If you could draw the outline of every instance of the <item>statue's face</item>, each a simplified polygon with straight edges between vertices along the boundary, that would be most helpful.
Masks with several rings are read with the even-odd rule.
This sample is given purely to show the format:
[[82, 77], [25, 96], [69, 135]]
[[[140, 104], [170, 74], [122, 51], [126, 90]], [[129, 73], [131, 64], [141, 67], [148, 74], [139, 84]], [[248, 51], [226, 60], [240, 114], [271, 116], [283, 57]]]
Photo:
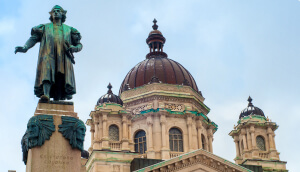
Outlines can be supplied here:
[[77, 129], [77, 144], [82, 148], [83, 148], [83, 144], [86, 130], [84, 127], [79, 127], [81, 128]]
[[33, 139], [38, 137], [39, 133], [39, 128], [34, 121], [30, 121], [27, 126], [28, 135], [28, 139]]
[[61, 19], [62, 19], [62, 16], [63, 14], [61, 10], [57, 8], [56, 8], [54, 9], [53, 9], [51, 14], [52, 18], [56, 20]]

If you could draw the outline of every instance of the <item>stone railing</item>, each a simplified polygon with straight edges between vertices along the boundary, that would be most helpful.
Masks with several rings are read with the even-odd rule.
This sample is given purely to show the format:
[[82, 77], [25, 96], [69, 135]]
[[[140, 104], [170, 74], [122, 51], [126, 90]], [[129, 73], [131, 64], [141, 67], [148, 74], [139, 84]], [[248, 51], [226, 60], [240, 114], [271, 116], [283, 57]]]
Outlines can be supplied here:
[[111, 149], [112, 150], [116, 150], [117, 151], [121, 150], [121, 145], [120, 141], [111, 141], [110, 140], [109, 145]]
[[269, 153], [267, 152], [259, 152], [259, 157], [262, 159], [268, 159], [269, 155]]
[[183, 154], [183, 152], [170, 152], [170, 158], [173, 158], [179, 156]]

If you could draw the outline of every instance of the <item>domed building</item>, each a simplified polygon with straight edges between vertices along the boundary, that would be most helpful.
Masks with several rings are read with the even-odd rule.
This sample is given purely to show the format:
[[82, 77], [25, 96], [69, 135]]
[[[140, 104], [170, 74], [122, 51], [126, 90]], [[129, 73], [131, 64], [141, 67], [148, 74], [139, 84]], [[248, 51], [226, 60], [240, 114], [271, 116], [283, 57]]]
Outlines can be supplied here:
[[279, 127], [275, 122], [271, 122], [270, 119], [265, 117], [264, 112], [260, 108], [256, 107], [252, 104], [252, 99], [249, 95], [248, 102], [248, 106], [243, 110], [241, 112], [239, 116], [238, 125], [228, 134], [234, 138], [236, 149], [236, 153], [235, 162], [250, 168], [261, 167], [263, 171], [286, 171], [286, 162], [279, 159], [279, 153], [276, 149], [275, 138], [275, 130]]
[[[204, 98], [195, 81], [191, 73], [179, 63], [169, 58], [163, 50], [166, 39], [158, 29], [157, 21], [154, 19], [153, 29], [149, 34], [146, 42], [149, 48], [149, 52], [144, 60], [133, 67], [126, 75], [119, 89], [119, 96], [115, 95], [111, 90], [112, 86], [108, 84], [108, 93], [100, 97], [86, 124], [90, 126], [91, 138], [91, 145], [89, 149], [89, 158], [83, 162], [87, 172], [112, 171], [116, 172], [143, 171], [227, 171], [229, 172], [248, 171], [248, 169], [223, 159], [213, 154], [213, 139], [218, 127], [208, 116], [210, 109], [204, 102]], [[254, 113], [264, 118], [263, 112], [258, 108], [251, 106], [240, 115], [244, 118]]]

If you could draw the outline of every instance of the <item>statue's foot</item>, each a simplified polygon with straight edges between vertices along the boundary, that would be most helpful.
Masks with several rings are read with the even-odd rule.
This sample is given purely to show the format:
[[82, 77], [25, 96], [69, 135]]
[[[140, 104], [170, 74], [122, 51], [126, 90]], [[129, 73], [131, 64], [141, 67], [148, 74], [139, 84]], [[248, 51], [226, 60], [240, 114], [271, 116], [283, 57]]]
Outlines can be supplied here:
[[49, 103], [50, 102], [50, 98], [48, 96], [44, 95], [43, 94], [40, 98], [39, 102], [42, 103]]
[[72, 99], [72, 95], [67, 95], [66, 98], [68, 100]]

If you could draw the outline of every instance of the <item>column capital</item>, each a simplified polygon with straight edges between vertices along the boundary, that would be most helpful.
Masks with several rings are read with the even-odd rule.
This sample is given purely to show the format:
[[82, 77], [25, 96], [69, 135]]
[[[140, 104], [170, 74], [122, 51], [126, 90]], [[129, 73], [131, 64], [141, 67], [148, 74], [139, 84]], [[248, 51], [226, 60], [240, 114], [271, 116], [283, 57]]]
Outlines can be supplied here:
[[166, 117], [163, 113], [160, 117], [160, 122], [161, 124], [165, 124], [166, 122]]
[[187, 124], [188, 126], [192, 125], [192, 117], [191, 116], [187, 116]]
[[147, 119], [147, 124], [152, 126], [153, 125], [153, 121], [151, 116], [148, 116]]

